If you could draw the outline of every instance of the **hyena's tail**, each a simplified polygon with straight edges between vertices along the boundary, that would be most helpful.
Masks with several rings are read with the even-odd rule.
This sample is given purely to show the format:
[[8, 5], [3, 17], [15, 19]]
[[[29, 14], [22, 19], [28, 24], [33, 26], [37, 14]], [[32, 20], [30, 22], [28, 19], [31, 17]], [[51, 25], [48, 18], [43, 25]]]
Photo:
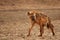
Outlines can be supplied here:
[[49, 30], [49, 24], [47, 22], [47, 27]]
[[47, 23], [47, 28], [49, 29], [50, 28], [54, 28], [54, 25], [50, 23], [51, 24]]

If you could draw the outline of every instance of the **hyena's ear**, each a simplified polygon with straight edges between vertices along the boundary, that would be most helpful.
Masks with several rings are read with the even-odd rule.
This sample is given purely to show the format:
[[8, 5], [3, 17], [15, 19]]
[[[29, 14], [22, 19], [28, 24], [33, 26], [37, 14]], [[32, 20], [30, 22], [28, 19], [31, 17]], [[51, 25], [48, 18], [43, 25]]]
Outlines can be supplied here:
[[28, 15], [30, 15], [29, 11], [27, 14]]

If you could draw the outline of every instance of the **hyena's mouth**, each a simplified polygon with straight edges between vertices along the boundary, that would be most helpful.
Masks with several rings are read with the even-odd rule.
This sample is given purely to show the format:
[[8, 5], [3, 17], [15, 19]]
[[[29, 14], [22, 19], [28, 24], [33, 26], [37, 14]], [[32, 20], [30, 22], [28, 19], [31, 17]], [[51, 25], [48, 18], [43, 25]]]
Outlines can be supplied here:
[[35, 20], [34, 16], [32, 16], [30, 17], [32, 21], [36, 21]]

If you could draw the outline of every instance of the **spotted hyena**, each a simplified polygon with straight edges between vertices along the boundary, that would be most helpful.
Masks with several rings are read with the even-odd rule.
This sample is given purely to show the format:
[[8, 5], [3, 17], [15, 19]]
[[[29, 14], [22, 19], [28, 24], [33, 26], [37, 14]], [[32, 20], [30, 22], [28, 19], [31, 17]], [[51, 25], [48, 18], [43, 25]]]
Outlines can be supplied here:
[[40, 35], [38, 36], [42, 36], [42, 35], [44, 32], [44, 26], [46, 25], [48, 29], [51, 29], [52, 34], [55, 35], [54, 31], [54, 27], [52, 23], [51, 22], [50, 18], [46, 15], [41, 12], [32, 11], [28, 11], [30, 12], [27, 12], [27, 14], [29, 17], [31, 21], [31, 28], [29, 28], [29, 31], [27, 36], [30, 36], [30, 33], [32, 29], [34, 26], [34, 24], [38, 24], [40, 27]]

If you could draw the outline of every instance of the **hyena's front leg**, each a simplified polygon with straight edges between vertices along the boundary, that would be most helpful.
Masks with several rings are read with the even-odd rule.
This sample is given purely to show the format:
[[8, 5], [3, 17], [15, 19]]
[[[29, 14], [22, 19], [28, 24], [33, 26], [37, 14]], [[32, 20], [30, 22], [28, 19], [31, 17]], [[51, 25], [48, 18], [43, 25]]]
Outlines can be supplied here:
[[29, 27], [29, 31], [27, 36], [30, 36], [30, 33], [32, 29], [34, 26], [35, 22], [32, 22], [31, 27], [30, 29]]
[[40, 25], [40, 35], [38, 35], [39, 37], [43, 35], [42, 34], [44, 33], [44, 25]]

